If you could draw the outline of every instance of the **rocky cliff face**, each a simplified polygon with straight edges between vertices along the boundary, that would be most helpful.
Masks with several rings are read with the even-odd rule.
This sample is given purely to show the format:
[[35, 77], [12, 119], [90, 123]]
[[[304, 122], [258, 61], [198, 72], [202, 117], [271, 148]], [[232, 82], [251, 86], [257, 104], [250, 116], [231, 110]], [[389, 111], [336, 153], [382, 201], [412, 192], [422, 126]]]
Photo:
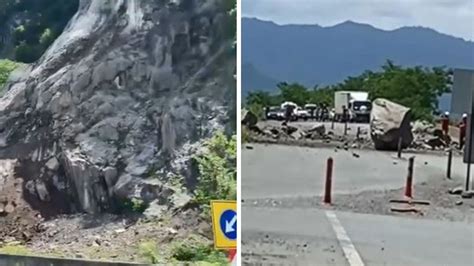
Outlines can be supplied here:
[[205, 0], [187, 1], [183, 0], [153, 1], [125, 0], [108, 1], [96, 0], [81, 0], [79, 10], [62, 34], [37, 63], [15, 74], [0, 101], [0, 159], [16, 159], [15, 178], [22, 180], [22, 192], [28, 203], [38, 209], [45, 209], [52, 204], [58, 205], [57, 212], [84, 211], [94, 213], [116, 209], [120, 202], [132, 198], [172, 207], [178, 194], [168, 183], [173, 176], [182, 176], [186, 187], [192, 189], [196, 176], [190, 158], [199, 148], [202, 141], [218, 130], [229, 130], [231, 113], [235, 104], [235, 55], [228, 26], [231, 22], [221, 0]]

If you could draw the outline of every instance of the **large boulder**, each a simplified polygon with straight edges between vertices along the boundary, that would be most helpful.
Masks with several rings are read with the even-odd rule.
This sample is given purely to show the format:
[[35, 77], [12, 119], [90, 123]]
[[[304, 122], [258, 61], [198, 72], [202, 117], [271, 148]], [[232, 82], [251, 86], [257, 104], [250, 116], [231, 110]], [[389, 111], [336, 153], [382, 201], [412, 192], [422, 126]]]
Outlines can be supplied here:
[[371, 137], [377, 150], [397, 150], [399, 139], [402, 138], [402, 148], [406, 148], [413, 142], [413, 136], [411, 128], [411, 112], [409, 108], [385, 99], [376, 99], [373, 103], [373, 108], [371, 114], [370, 131], [371, 129]]
[[251, 111], [244, 109], [241, 112], [241, 118], [242, 116], [241, 124], [246, 126], [249, 127], [253, 127], [257, 125], [258, 121], [258, 117]]

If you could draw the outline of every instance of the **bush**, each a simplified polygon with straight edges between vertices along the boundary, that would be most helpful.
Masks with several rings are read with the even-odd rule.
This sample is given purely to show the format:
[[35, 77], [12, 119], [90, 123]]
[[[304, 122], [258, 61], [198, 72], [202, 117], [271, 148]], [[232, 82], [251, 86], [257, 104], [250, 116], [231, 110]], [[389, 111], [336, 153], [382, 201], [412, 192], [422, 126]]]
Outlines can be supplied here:
[[41, 56], [42, 52], [37, 46], [33, 45], [29, 45], [24, 42], [21, 42], [15, 49], [15, 60], [18, 61], [26, 63], [32, 63], [34, 62]]
[[171, 253], [172, 258], [178, 261], [185, 262], [205, 262], [213, 264], [222, 265], [228, 264], [225, 254], [219, 251], [214, 250], [212, 246], [207, 244], [201, 243], [191, 240], [186, 240], [186, 241], [175, 243], [172, 248]]
[[55, 35], [50, 28], [48, 28], [44, 30], [44, 31], [41, 35], [39, 41], [42, 46], [46, 48], [45, 49], [53, 42], [56, 37]]
[[259, 120], [263, 119], [265, 115], [264, 112], [264, 106], [260, 104], [255, 103], [251, 105], [250, 105], [248, 110], [256, 116]]
[[249, 130], [245, 127], [242, 127], [241, 130], [241, 143], [247, 143], [251, 141], [251, 138]]
[[127, 212], [142, 213], [147, 209], [149, 205], [142, 200], [141, 199], [133, 198], [131, 200], [129, 199], [123, 201], [120, 207], [121, 211], [123, 212]]
[[159, 257], [157, 253], [157, 249], [158, 250], [156, 242], [150, 241], [146, 242], [144, 242], [139, 245], [139, 251], [140, 255], [146, 258], [148, 262], [152, 264], [156, 264], [159, 263]]
[[208, 208], [211, 200], [236, 200], [236, 162], [237, 144], [235, 135], [229, 138], [220, 132], [204, 144], [208, 152], [194, 157], [198, 165], [200, 175], [198, 179], [198, 183], [195, 192], [195, 201], [197, 202], [205, 208]]
[[15, 70], [18, 66], [19, 64], [15, 62], [8, 60], [0, 60], [0, 92], [3, 88], [3, 87], [7, 81], [9, 76], [13, 70]]

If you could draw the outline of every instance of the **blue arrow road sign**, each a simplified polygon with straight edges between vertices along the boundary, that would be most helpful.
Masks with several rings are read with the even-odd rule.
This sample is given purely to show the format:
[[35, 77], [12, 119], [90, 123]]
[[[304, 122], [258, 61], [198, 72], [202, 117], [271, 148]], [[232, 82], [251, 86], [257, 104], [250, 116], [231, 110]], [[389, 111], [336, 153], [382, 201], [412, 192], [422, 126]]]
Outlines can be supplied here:
[[221, 214], [220, 221], [220, 226], [221, 230], [227, 238], [231, 240], [235, 240], [236, 239], [237, 223], [237, 216], [235, 211], [233, 210], [226, 210]]

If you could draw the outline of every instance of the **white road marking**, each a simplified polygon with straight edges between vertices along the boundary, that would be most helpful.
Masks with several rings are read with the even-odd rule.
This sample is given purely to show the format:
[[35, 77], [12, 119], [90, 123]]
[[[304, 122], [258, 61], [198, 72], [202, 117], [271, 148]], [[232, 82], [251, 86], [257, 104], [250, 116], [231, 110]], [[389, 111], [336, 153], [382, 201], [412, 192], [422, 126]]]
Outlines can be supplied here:
[[365, 266], [359, 254], [356, 249], [345, 230], [338, 219], [336, 215], [333, 211], [326, 211], [326, 215], [334, 231], [343, 251], [345, 256], [347, 260], [351, 266]]

